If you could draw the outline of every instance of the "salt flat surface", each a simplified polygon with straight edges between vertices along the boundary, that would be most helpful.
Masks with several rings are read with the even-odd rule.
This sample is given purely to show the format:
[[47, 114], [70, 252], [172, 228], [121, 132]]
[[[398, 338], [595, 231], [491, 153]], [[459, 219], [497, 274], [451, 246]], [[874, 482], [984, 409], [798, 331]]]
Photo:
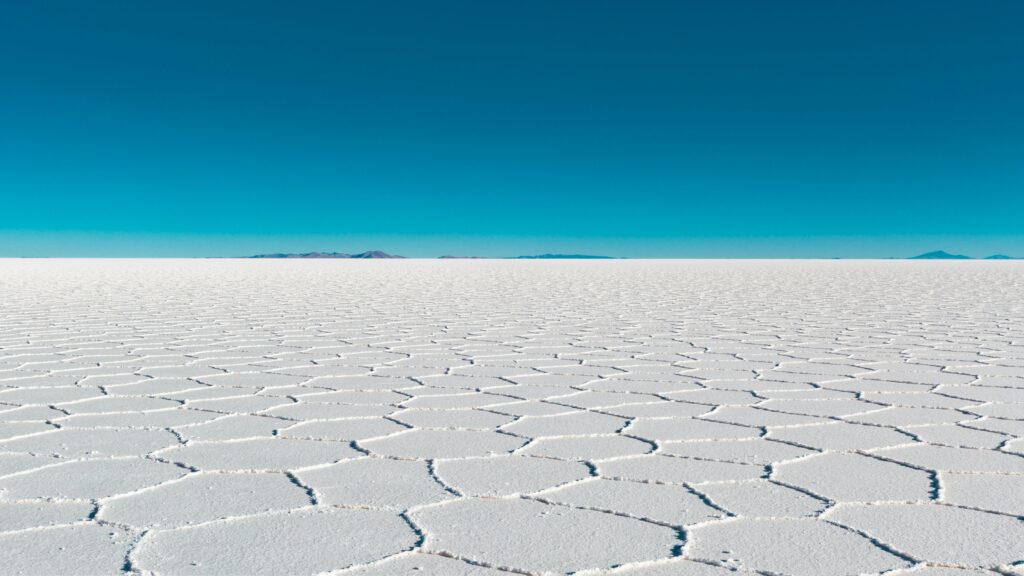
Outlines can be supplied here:
[[472, 261], [4, 260], [0, 262], [0, 574], [346, 574], [489, 575], [493, 574], [776, 575], [894, 574], [923, 576], [1024, 573], [1024, 264], [1011, 262], [789, 261]]

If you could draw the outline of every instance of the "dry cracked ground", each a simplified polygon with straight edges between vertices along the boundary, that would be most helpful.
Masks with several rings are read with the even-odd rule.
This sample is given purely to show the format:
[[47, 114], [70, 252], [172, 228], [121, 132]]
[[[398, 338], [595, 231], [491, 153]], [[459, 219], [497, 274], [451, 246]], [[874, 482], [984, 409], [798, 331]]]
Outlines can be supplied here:
[[115, 261], [0, 260], [0, 574], [467, 574], [786, 575], [880, 574], [934, 576], [1023, 573], [1024, 563], [1024, 266], [1013, 262], [417, 261]]

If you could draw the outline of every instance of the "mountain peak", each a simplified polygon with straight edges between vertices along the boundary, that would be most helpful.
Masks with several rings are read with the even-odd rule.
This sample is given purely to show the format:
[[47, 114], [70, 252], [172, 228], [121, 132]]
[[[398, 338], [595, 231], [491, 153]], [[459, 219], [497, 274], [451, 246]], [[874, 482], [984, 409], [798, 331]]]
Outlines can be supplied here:
[[404, 258], [403, 256], [393, 255], [377, 250], [373, 250], [351, 255], [351, 258], [362, 259], [383, 259]]
[[929, 252], [908, 258], [909, 259], [927, 259], [950, 260], [961, 260], [972, 259], [968, 256], [948, 253], [942, 250]]

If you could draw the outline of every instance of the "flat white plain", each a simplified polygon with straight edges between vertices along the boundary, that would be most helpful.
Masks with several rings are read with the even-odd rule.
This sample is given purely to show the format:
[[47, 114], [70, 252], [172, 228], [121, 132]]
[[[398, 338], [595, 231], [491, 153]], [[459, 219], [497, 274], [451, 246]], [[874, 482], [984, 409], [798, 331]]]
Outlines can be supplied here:
[[0, 574], [501, 574], [898, 574], [922, 576], [1022, 573], [1024, 547], [1024, 264], [1009, 262], [796, 261], [454, 261], [0, 260]]

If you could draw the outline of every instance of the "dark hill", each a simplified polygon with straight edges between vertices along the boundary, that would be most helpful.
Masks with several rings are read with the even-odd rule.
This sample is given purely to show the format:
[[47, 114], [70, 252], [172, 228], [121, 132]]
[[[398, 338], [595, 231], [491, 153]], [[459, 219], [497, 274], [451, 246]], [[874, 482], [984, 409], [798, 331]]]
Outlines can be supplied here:
[[926, 253], [908, 258], [909, 259], [923, 259], [946, 260], [962, 260], [971, 259], [969, 256], [952, 254], [941, 250]]

